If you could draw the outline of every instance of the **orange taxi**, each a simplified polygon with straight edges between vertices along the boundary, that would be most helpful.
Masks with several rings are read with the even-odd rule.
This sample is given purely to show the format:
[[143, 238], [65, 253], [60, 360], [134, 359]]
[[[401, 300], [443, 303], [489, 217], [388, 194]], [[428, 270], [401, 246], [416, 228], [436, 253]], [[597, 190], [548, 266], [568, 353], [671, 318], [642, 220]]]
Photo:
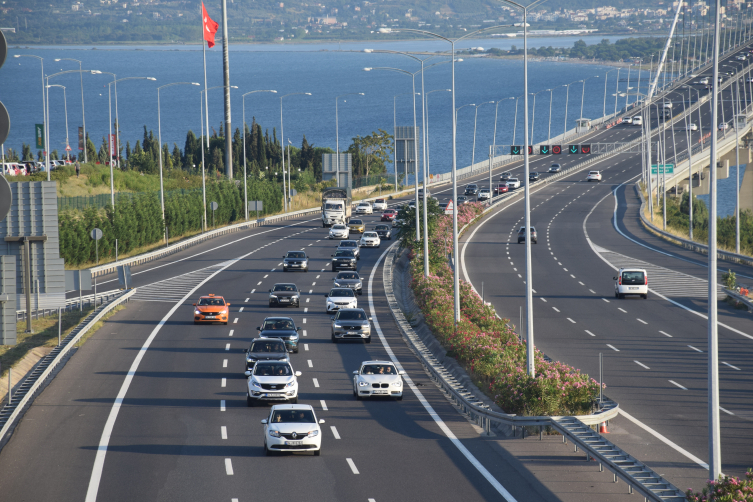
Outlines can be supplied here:
[[230, 303], [226, 303], [223, 296], [217, 296], [213, 294], [200, 297], [199, 302], [194, 304], [194, 325], [203, 322], [211, 323], [218, 322], [228, 325], [228, 316]]

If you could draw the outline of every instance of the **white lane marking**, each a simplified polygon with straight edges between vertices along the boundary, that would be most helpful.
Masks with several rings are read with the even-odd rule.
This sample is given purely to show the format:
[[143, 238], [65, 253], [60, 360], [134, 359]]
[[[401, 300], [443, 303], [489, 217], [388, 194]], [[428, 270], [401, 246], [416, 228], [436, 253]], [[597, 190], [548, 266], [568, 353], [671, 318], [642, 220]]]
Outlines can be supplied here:
[[683, 386], [672, 380], [669, 380], [669, 382], [678, 387], [682, 389], [683, 390], [688, 390], [687, 388]]
[[302, 324], [306, 324], [307, 320], [306, 318], [303, 318], [302, 322], [304, 323]]
[[238, 322], [239, 318], [234, 318], [233, 324], [236, 324]]
[[306, 300], [306, 302], [307, 304], [310, 300], [308, 297]]
[[309, 294], [312, 294], [313, 292], [313, 291], [311, 288], [309, 291]]
[[332, 426], [330, 427], [334, 437], [339, 440], [341, 438], [335, 426]]
[[626, 313], [628, 312], [621, 308], [619, 308], [617, 309], [624, 313]]
[[577, 278], [572, 274], [570, 274], [572, 278], [576, 279], [574, 278]]
[[316, 279], [319, 279], [320, 277], [320, 275], [318, 275], [317, 274]]
[[304, 313], [307, 313], [308, 312], [308, 308], [304, 308]]
[[621, 351], [615, 347], [614, 346], [610, 344], [606, 344], [608, 347], [615, 351], [619, 351], [617, 352]]
[[230, 350], [230, 343], [227, 343], [225, 347], [225, 350], [228, 351]]
[[228, 475], [232, 475], [234, 474], [231, 460], [232, 459], [226, 458], [225, 461], [226, 474]]
[[226, 402], [225, 400], [221, 400], [220, 403], [220, 411], [224, 412], [225, 410], [226, 412]]
[[703, 351], [702, 350], [695, 347], [691, 345], [686, 345], [690, 348], [695, 351], [700, 352], [698, 353], [703, 353]]
[[[518, 502], [476, 458], [454, 434], [439, 416], [433, 408], [413, 382], [411, 377], [406, 374], [403, 379], [409, 386], [427, 412], [447, 437], [460, 452], [478, 471], [507, 502]], [[373, 295], [373, 280], [377, 269], [387, 253], [396, 243], [384, 251], [377, 260], [370, 274], [368, 288], [369, 309], [372, 316], [372, 322], [380, 340], [388, 355], [400, 372], [404, 369], [395, 355], [382, 332], [374, 306]], [[467, 273], [465, 269], [464, 262], [461, 258], [462, 268], [467, 281]]]
[[355, 464], [351, 458], [346, 458], [346, 460], [351, 469], [353, 473], [354, 474], [358, 475], [360, 473], [359, 472]]
[[245, 301], [245, 303], [248, 303], [250, 299], [251, 298], [246, 298]]
[[255, 289], [252, 289], [250, 293], [253, 294], [255, 291]]
[[307, 336], [307, 330], [303, 330], [303, 335], [304, 337]]
[[665, 332], [660, 330], [659, 332], [664, 335], [668, 337], [672, 337], [673, 336]]
[[636, 360], [634, 360], [634, 362], [645, 369], [650, 369], [649, 367], [642, 363]]
[[316, 284], [315, 280], [313, 283], [312, 281], [312, 286], [315, 286]]
[[222, 378], [221, 381], [221, 387], [226, 387], [226, 378]]
[[576, 323], [573, 319], [569, 318], [566, 318], [572, 323]]
[[319, 383], [317, 379], [315, 378], [313, 378], [313, 383], [315, 388], [319, 388]]
[[259, 281], [257, 285], [257, 286], [262, 284], [262, 281]]
[[568, 269], [567, 269], [563, 267], [563, 270], [567, 272], [568, 272]]
[[325, 400], [320, 400], [320, 403], [322, 407], [323, 411], [328, 411], [328, 407], [327, 406]]
[[313, 365], [312, 360], [307, 360], [307, 363], [309, 368], [313, 368]]
[[221, 437], [223, 440], [227, 440], [228, 439], [227, 432], [227, 427], [225, 426], [221, 426]]
[[579, 284], [583, 286], [585, 286], [585, 284], [583, 282], [579, 281]]
[[223, 368], [226, 368], [228, 364], [228, 359], [224, 359], [223, 362]]
[[304, 344], [304, 350], [307, 351], [309, 350], [309, 348], [308, 344]]
[[643, 319], [637, 318], [638, 321], [644, 324], [648, 324], [647, 322], [642, 320]]
[[740, 371], [741, 371], [740, 368], [737, 367], [730, 364], [726, 362], [723, 362], [721, 363], [735, 370]]
[[229, 335], [230, 336], [232, 337], [234, 332], [234, 330], [230, 330]]
[[556, 307], [552, 307], [554, 311], [555, 310], [556, 312], [560, 312]]
[[[274, 268], [270, 270], [272, 271], [270, 272], [274, 272], [276, 269], [276, 268]], [[266, 275], [265, 278], [267, 277]]]
[[593, 337], [597, 336], [595, 335], [591, 332], [589, 330], [585, 330], [586, 333]]
[[602, 300], [608, 303], [610, 303], [610, 301], [604, 298], [602, 298]]
[[588, 290], [593, 294], [596, 294], [595, 291], [594, 291], [591, 289]]
[[240, 307], [239, 312], [243, 312], [244, 307]]
[[731, 412], [720, 406], [719, 405], [719, 409], [729, 415], [735, 416], [733, 415], [735, 414]]
[[543, 298], [539, 298], [544, 302], [547, 302], [547, 300], [542, 297]]

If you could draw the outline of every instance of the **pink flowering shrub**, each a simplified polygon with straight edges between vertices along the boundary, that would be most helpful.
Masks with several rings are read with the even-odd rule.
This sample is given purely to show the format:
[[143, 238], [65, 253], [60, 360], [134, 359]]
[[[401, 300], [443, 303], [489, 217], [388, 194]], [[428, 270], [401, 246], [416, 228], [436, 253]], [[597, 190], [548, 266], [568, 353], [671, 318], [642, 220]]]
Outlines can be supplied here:
[[[417, 301], [431, 330], [449, 354], [460, 362], [476, 381], [481, 381], [486, 391], [502, 409], [509, 413], [524, 415], [574, 415], [590, 413], [593, 401], [598, 396], [598, 383], [570, 366], [557, 362], [547, 362], [540, 351], [535, 352], [536, 378], [529, 378], [526, 369], [526, 345], [508, 325], [506, 320], [498, 318], [493, 308], [484, 304], [468, 283], [460, 281], [461, 319], [456, 328], [454, 324], [452, 271], [445, 261], [437, 266], [432, 259], [432, 272], [428, 278], [424, 278], [422, 257], [419, 252], [411, 262], [412, 286]], [[442, 249], [445, 244], [443, 233], [449, 233], [447, 241], [451, 248], [452, 216], [441, 216], [430, 239], [432, 247]], [[479, 215], [482, 209], [479, 204], [470, 204], [462, 206], [459, 215], [459, 228]]]
[[746, 479], [742, 480], [736, 477], [722, 477], [717, 481], [708, 481], [707, 486], [703, 488], [702, 492], [696, 493], [689, 489], [686, 493], [686, 497], [689, 502], [753, 502], [753, 471], [749, 469], [746, 474]]

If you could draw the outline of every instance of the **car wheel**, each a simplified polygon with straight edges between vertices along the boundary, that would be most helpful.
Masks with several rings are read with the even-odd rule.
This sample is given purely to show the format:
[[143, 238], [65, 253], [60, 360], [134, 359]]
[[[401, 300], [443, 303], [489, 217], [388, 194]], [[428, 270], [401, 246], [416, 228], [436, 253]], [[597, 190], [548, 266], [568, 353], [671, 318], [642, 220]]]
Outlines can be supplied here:
[[254, 407], [255, 402], [254, 401], [251, 397], [247, 395], [247, 406], [250, 407]]
[[321, 456], [321, 446], [319, 449], [313, 452], [314, 456]]
[[402, 401], [403, 397], [401, 394], [399, 397], [398, 395], [395, 399], [398, 401]]
[[196, 321], [193, 322], [194, 325], [198, 325], [199, 323]]
[[267, 456], [271, 456], [275, 453], [269, 449], [266, 445], [266, 442], [264, 446], [265, 450], [265, 455]]
[[228, 325], [228, 322], [227, 321], [222, 324], [227, 325]]
[[335, 272], [336, 271], [336, 267], [334, 266], [332, 266], [332, 272]]
[[295, 398], [291, 400], [291, 403], [294, 404], [298, 404], [298, 397], [296, 396]]
[[294, 351], [294, 353], [298, 354], [299, 353], [299, 349], [297, 346]]
[[272, 308], [273, 306], [274, 305], [270, 302], [269, 304], [269, 308]]
[[304, 272], [308, 272], [309, 270], [310, 269], [306, 268], [305, 267]]
[[614, 295], [615, 298], [619, 298], [619, 296], [617, 292], [615, 292]]
[[644, 294], [643, 296], [642, 294], [643, 299], [647, 299], [648, 298], [648, 294]]
[[620, 299], [624, 299], [624, 294], [619, 294], [618, 297]]
[[333, 333], [331, 336], [331, 342], [333, 343], [337, 343], [337, 340]]
[[366, 344], [370, 344], [371, 342], [371, 337], [369, 336], [365, 341]]

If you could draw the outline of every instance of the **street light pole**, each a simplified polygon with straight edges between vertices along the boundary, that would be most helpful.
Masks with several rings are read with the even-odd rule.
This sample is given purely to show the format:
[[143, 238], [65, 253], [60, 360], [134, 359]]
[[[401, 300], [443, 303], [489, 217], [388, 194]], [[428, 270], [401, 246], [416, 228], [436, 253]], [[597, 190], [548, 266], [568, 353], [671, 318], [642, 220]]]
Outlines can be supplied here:
[[472, 171], [475, 164], [475, 146], [476, 142], [477, 120], [478, 108], [486, 104], [494, 104], [494, 101], [488, 101], [490, 102], [485, 102], [475, 106], [474, 126], [473, 143], [472, 156], [471, 169]]
[[564, 118], [563, 140], [564, 140], [567, 130], [567, 118], [568, 114], [569, 92], [569, 86], [575, 83], [582, 82], [584, 81], [580, 80], [579, 81], [575, 81], [570, 83], [566, 85], [562, 85], [562, 86], [566, 87], [566, 104]]
[[365, 93], [347, 93], [335, 97], [335, 101], [336, 109], [336, 177], [339, 184], [339, 177], [340, 173], [339, 164], [339, 156], [340, 152], [339, 147], [339, 132], [338, 109], [338, 98], [349, 95], [359, 95], [363, 96]]
[[83, 150], [84, 154], [84, 162], [87, 163], [88, 159], [86, 144], [86, 135], [85, 112], [84, 93], [83, 84], [83, 80], [82, 61], [70, 58], [59, 58], [54, 60], [57, 62], [65, 60], [77, 62], [79, 64], [80, 82], [81, 95], [82, 109], [82, 117], [83, 127], [82, 129], [84, 141], [84, 146]]
[[244, 180], [244, 196], [245, 218], [247, 222], [249, 218], [248, 205], [247, 180], [247, 166], [246, 143], [246, 132], [245, 109], [245, 97], [250, 94], [261, 92], [265, 92], [276, 93], [276, 90], [254, 90], [246, 93], [242, 95], [242, 101], [243, 141], [243, 158]]
[[46, 87], [49, 83], [49, 77], [45, 77], [43, 58], [38, 56], [26, 54], [15, 54], [14, 58], [23, 57], [30, 57], [38, 59], [40, 61], [41, 67], [42, 85], [43, 111], [44, 138], [46, 151], [45, 157], [46, 161], [47, 181], [50, 181], [49, 147], [47, 137], [48, 137], [47, 130], [49, 128], [48, 117], [48, 99], [46, 96]]
[[580, 117], [582, 120], [583, 116], [583, 109], [584, 101], [585, 85], [586, 81], [590, 78], [597, 78], [600, 76], [596, 75], [592, 77], [589, 77], [583, 80], [582, 95], [581, 106]]
[[[286, 97], [296, 95], [306, 95], [310, 96], [312, 94], [308, 92], [298, 92], [286, 94], [280, 97], [280, 115], [281, 133], [280, 140], [282, 159], [282, 169], [284, 196], [284, 210], [288, 211], [289, 185], [286, 189], [285, 176], [285, 166], [284, 143], [284, 136], [283, 113], [283, 99]], [[290, 166], [288, 166], [288, 170], [290, 170]]]
[[438, 89], [436, 90], [432, 90], [425, 94], [426, 110], [426, 135], [427, 139], [426, 144], [426, 155], [427, 159], [426, 161], [427, 173], [430, 177], [430, 159], [429, 136], [429, 114], [428, 95], [434, 92], [451, 92], [451, 89]]
[[61, 85], [54, 84], [52, 85], [47, 85], [49, 93], [49, 88], [54, 87], [63, 88], [64, 100], [65, 121], [66, 129], [66, 155], [68, 156], [68, 160], [70, 160], [69, 149], [68, 151], [69, 145], [69, 134], [68, 125], [67, 106], [66, 87]]

